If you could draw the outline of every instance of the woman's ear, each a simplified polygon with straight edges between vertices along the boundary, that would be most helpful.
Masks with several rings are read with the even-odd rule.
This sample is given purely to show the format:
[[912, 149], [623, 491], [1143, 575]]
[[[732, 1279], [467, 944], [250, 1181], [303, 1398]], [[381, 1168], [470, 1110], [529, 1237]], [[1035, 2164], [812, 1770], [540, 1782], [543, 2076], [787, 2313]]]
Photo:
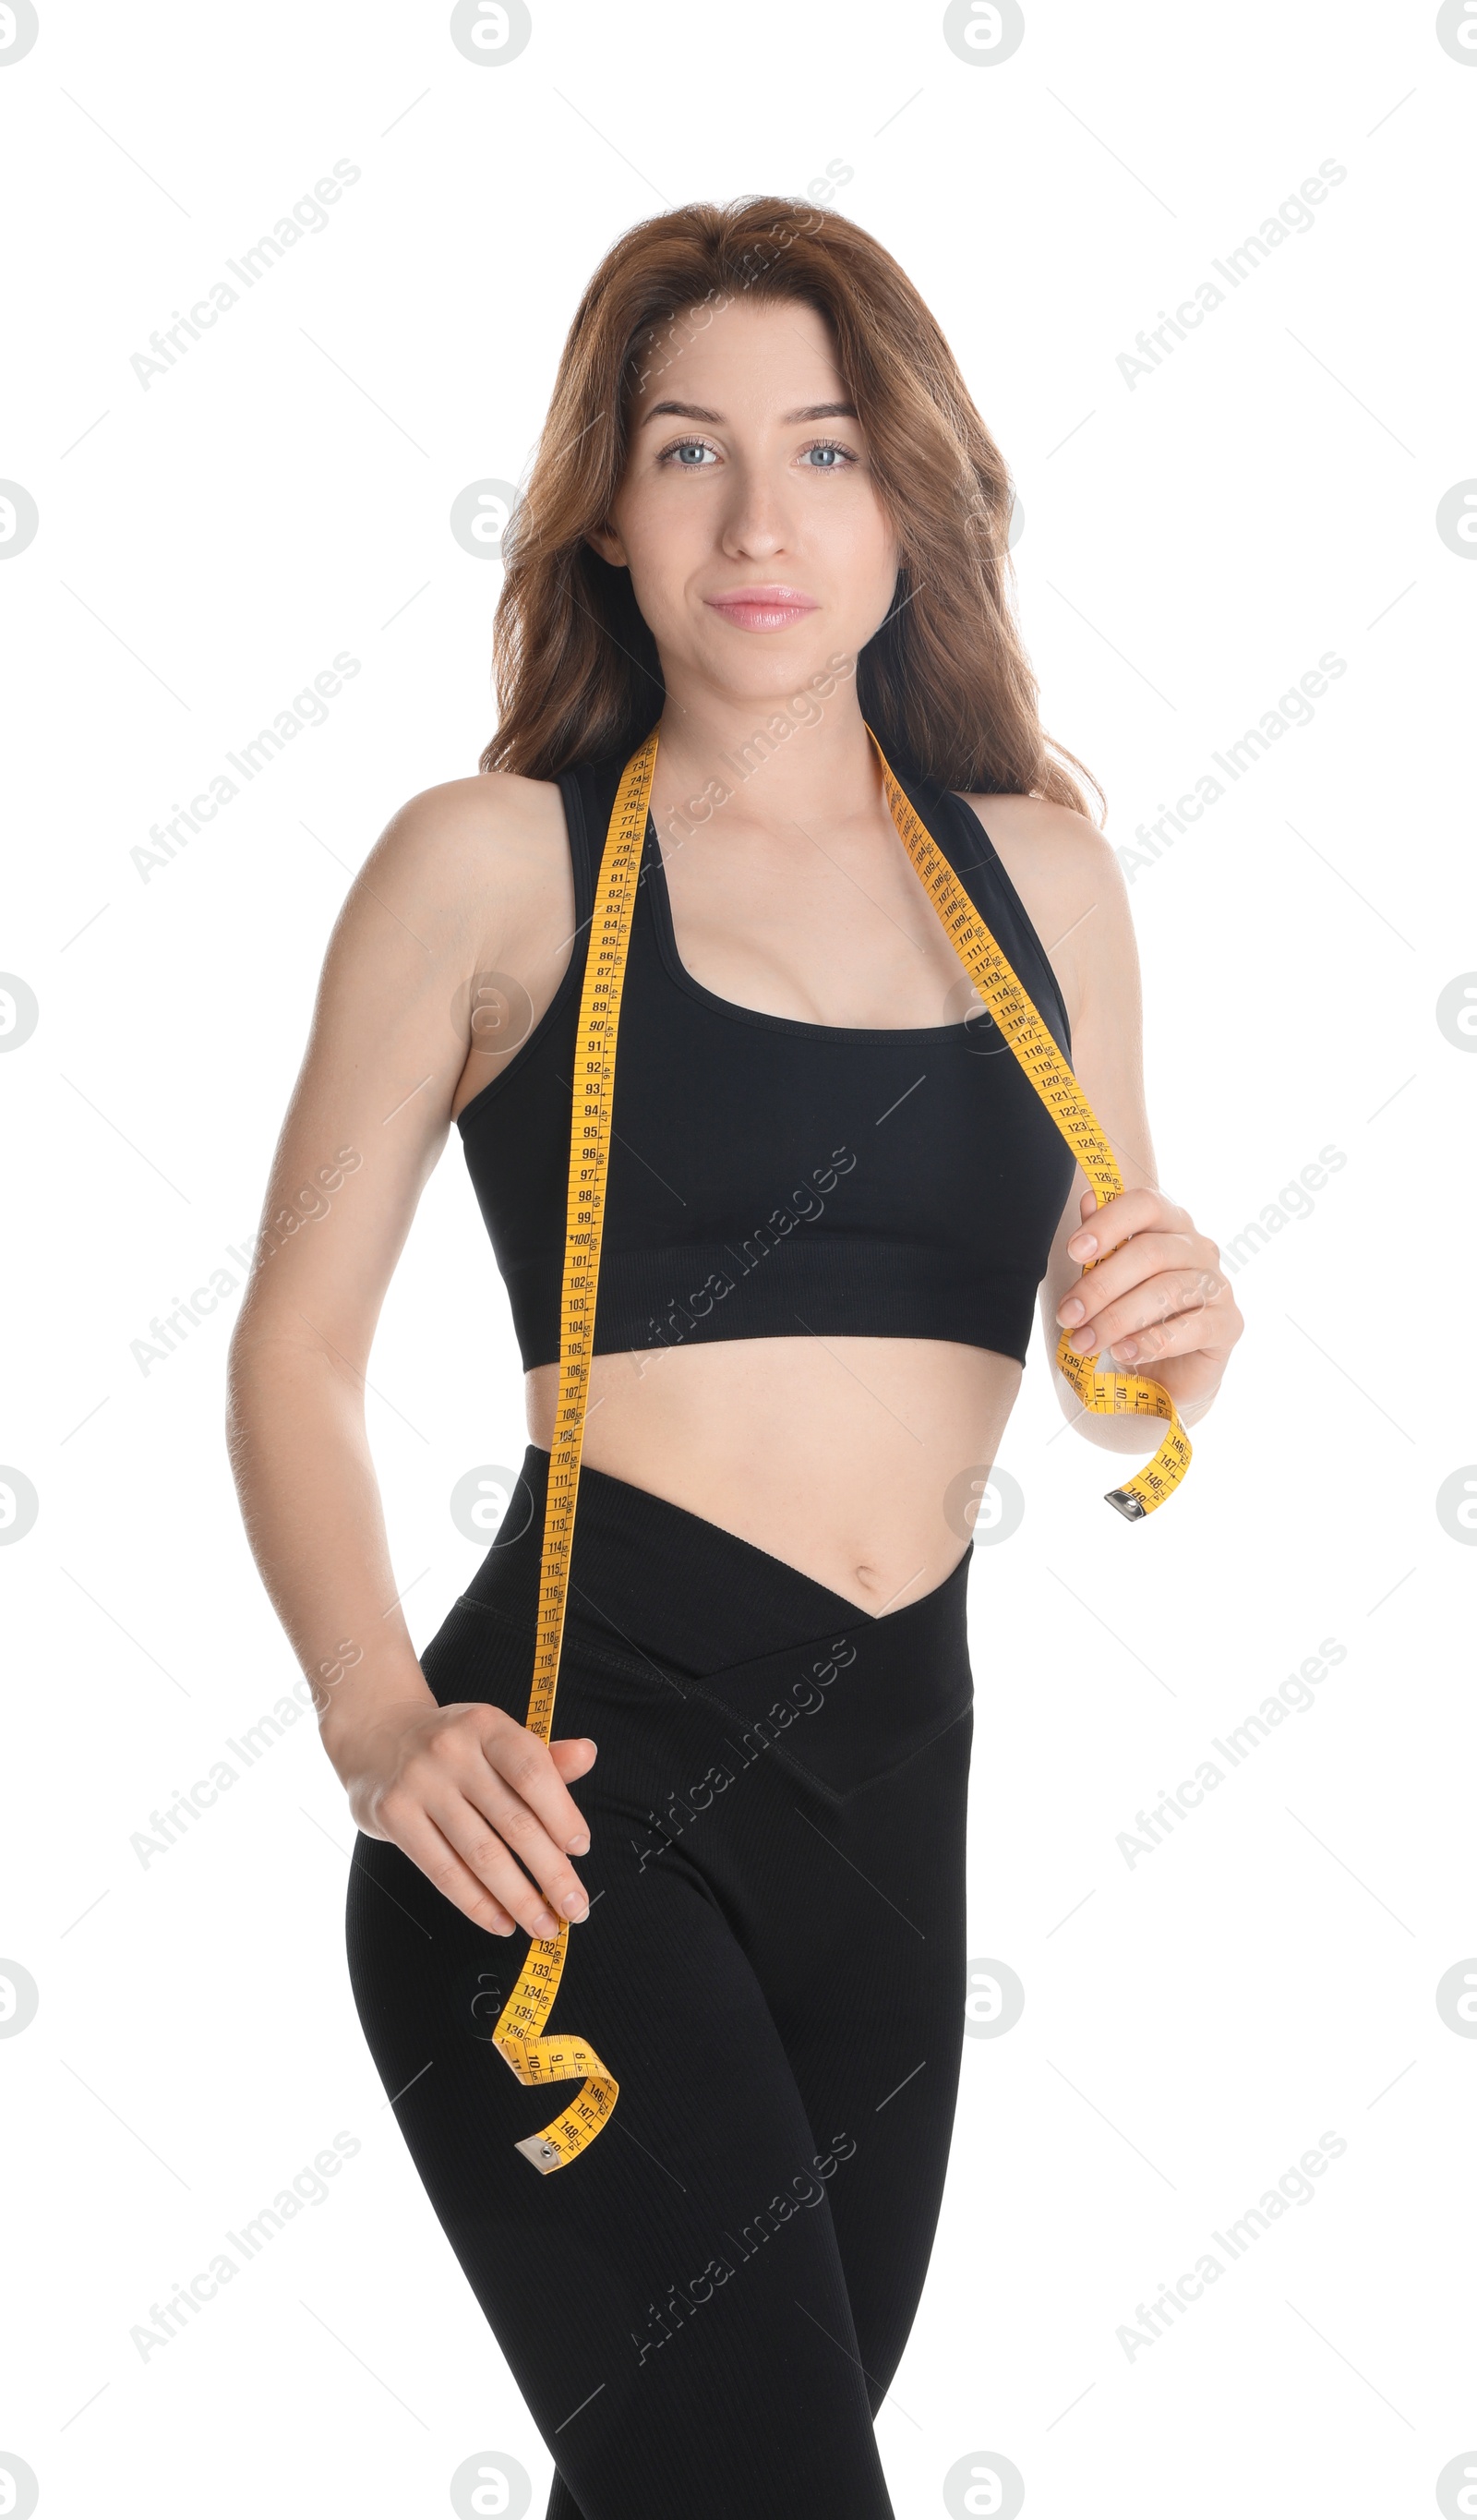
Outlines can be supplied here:
[[623, 543], [613, 528], [606, 524], [589, 530], [584, 538], [601, 558], [614, 567], [625, 567], [629, 564]]

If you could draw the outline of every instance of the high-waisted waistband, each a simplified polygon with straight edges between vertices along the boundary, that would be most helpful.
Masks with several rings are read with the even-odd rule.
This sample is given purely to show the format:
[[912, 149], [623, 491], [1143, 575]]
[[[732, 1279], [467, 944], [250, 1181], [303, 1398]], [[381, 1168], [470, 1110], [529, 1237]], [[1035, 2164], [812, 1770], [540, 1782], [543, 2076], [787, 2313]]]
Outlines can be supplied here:
[[[586, 1465], [580, 1473], [566, 1625], [615, 1640], [631, 1637], [648, 1652], [695, 1674], [732, 1660], [735, 1635], [742, 1637], [750, 1656], [838, 1629], [907, 1626], [931, 1603], [962, 1620], [969, 1550], [948, 1579], [922, 1599], [878, 1619], [805, 1573], [706, 1519], [653, 1494]], [[521, 1623], [535, 1624], [550, 1454], [530, 1444], [500, 1530], [464, 1595]]]
[[[878, 1618], [776, 1557], [695, 1514], [607, 1474], [586, 1468], [581, 1473], [555, 1731], [575, 1730], [592, 1691], [631, 1689], [631, 1711], [682, 1698], [742, 1728], [765, 1725], [778, 1753], [830, 1794], [847, 1793], [912, 1755], [958, 1719], [972, 1702], [965, 1612], [969, 1550], [945, 1581], [920, 1599]], [[501, 1531], [422, 1661], [439, 1700], [481, 1695], [521, 1716], [527, 1707], [550, 1455], [530, 1445]]]

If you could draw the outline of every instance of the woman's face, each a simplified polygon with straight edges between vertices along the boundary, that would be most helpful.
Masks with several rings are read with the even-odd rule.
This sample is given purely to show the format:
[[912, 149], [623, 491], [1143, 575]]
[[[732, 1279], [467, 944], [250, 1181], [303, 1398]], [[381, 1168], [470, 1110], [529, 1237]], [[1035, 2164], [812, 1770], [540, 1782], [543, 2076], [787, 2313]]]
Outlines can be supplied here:
[[686, 311], [654, 350], [631, 412], [630, 458], [607, 525], [589, 537], [604, 559], [630, 568], [635, 600], [656, 642], [669, 694], [679, 704], [783, 699], [838, 653], [852, 659], [879, 626], [891, 604], [899, 562], [896, 538], [875, 491], [862, 430], [846, 396], [827, 321], [808, 303], [742, 300]]

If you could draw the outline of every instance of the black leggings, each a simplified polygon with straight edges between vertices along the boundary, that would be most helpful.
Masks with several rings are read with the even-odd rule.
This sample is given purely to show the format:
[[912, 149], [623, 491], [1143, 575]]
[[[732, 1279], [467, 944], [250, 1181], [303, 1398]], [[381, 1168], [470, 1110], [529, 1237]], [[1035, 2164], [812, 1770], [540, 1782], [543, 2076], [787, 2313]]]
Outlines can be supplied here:
[[[348, 1895], [348, 1964], [362, 2026], [420, 2175], [558, 2468], [548, 2520], [885, 2520], [892, 2510], [872, 2428], [911, 2329], [933, 2241], [957, 2096], [964, 2004], [964, 1822], [973, 1700], [964, 1626], [967, 1556], [932, 1594], [879, 1619], [718, 1526], [604, 1473], [583, 1471], [554, 1735], [589, 1734], [601, 1755], [574, 1790], [593, 1839], [578, 1867], [593, 1904], [570, 1943], [549, 2028], [586, 2038], [621, 2086], [613, 2115], [586, 2151], [545, 2178], [514, 2148], [573, 2096], [573, 2087], [522, 2088], [489, 2042], [529, 1942], [472, 1926], [393, 1845], [358, 1836]], [[482, 1700], [526, 1717], [548, 1454], [531, 1448], [500, 1536], [421, 1659], [438, 1703]]]

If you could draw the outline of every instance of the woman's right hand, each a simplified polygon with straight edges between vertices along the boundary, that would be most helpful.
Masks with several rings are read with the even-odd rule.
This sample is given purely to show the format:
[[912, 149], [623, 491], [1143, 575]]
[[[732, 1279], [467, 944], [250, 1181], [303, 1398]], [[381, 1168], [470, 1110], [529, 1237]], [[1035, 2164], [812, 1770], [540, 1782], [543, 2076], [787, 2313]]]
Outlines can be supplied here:
[[598, 1753], [593, 1739], [572, 1736], [546, 1744], [507, 1713], [482, 1701], [438, 1706], [427, 1692], [425, 1699], [381, 1708], [354, 1723], [339, 1712], [332, 1733], [324, 1727], [325, 1745], [346, 1790], [352, 1817], [365, 1834], [394, 1843], [471, 1922], [506, 1937], [518, 1927], [537, 1939], [553, 1939], [563, 1920], [582, 1921], [589, 1913], [589, 1901], [567, 1856], [588, 1852], [590, 1834], [566, 1784], [589, 1771]]

